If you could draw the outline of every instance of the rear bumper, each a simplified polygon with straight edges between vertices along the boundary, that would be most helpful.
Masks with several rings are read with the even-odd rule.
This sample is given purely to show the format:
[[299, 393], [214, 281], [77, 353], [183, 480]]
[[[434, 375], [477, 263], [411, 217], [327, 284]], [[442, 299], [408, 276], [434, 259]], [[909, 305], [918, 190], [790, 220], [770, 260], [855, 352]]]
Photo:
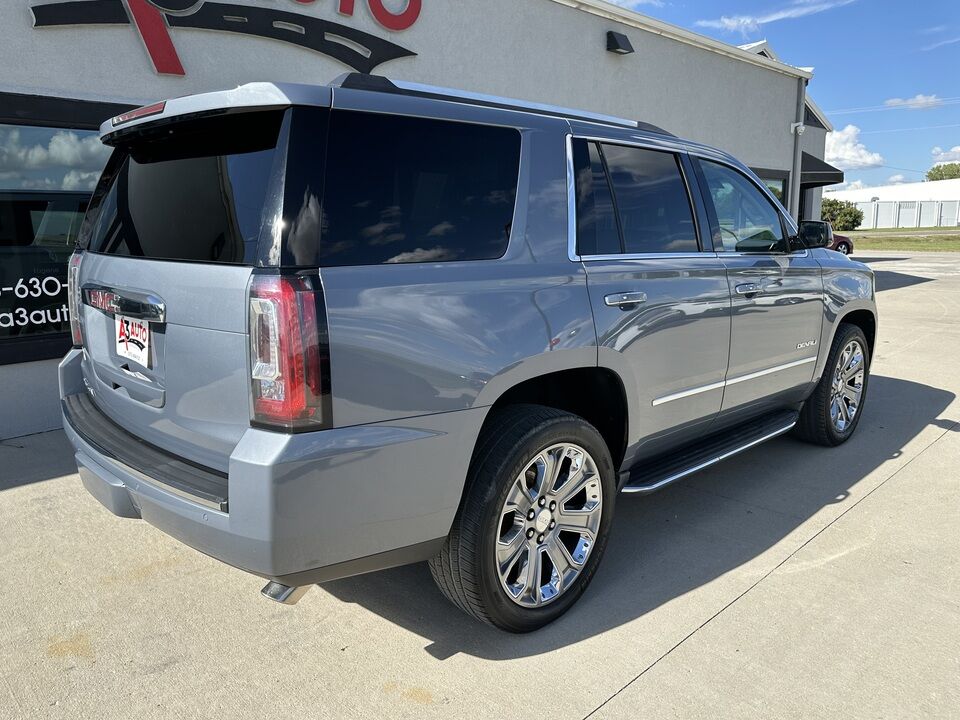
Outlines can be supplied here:
[[[153, 479], [149, 466], [131, 467], [93, 441], [77, 415], [65, 415], [65, 431], [75, 450], [80, 475], [86, 489], [109, 510], [120, 517], [140, 518], [182, 542], [235, 567], [289, 585], [303, 585], [426, 559], [434, 554], [449, 531], [460, 500], [473, 445], [487, 410], [479, 409], [299, 435], [276, 433], [252, 428], [246, 431], [230, 457], [228, 479], [229, 505], [223, 511], [162, 481], [159, 463]], [[60, 386], [62, 398], [85, 392], [80, 363], [83, 353], [74, 349], [60, 364]]]

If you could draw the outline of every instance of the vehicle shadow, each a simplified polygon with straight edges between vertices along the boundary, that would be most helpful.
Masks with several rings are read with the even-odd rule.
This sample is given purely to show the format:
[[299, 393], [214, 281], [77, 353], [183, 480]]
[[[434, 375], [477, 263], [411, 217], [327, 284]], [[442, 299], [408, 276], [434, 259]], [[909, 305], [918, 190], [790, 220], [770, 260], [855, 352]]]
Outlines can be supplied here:
[[58, 478], [76, 473], [77, 469], [73, 450], [64, 433], [60, 430], [42, 433], [0, 441], [0, 492], [16, 487]]
[[465, 616], [445, 600], [433, 584], [425, 563], [332, 582], [319, 587], [342, 601], [357, 604], [431, 641], [425, 651], [442, 660], [459, 652], [487, 659], [509, 659], [533, 656], [589, 638], [630, 621], [737, 568], [772, 547], [826, 505], [847, 503], [851, 488], [882, 464], [899, 457], [905, 445], [929, 425], [951, 430], [956, 422], [937, 419], [956, 397], [953, 393], [913, 382], [881, 376], [871, 377], [870, 398], [856, 436], [838, 449], [817, 448], [790, 437], [774, 440], [648, 497], [618, 496], [614, 526], [606, 554], [590, 588], [569, 613], [548, 627], [530, 635], [514, 636], [488, 627]]
[[929, 278], [891, 271], [885, 270], [875, 270], [876, 286], [877, 291], [879, 292], [904, 288], [926, 283], [932, 282], [933, 278]]

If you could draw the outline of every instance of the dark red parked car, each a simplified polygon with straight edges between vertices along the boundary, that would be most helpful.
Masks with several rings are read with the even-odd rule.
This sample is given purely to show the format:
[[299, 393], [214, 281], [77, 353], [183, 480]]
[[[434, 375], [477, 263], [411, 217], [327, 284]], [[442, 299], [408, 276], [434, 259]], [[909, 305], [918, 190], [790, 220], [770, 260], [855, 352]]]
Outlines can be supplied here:
[[[845, 255], [852, 255], [854, 247], [852, 239], [847, 236], [834, 233], [831, 223], [824, 221], [803, 221], [800, 232], [801, 238], [810, 246], [818, 246], [837, 251]], [[824, 230], [827, 234], [828, 241], [823, 245], [822, 239]], [[821, 238], [814, 242], [815, 237]]]

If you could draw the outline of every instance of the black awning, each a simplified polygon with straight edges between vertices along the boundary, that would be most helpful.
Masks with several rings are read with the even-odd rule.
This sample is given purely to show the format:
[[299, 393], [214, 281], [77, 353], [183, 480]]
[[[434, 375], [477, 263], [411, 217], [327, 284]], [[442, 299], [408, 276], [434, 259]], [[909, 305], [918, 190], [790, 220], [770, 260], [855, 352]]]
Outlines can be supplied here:
[[801, 187], [806, 188], [821, 187], [843, 182], [845, 173], [822, 160], [808, 153], [802, 152]]

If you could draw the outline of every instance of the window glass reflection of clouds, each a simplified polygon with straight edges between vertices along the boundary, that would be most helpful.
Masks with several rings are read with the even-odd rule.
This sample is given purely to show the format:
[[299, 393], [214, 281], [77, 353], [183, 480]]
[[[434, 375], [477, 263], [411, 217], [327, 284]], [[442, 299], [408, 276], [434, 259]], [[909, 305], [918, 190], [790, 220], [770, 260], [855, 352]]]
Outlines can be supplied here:
[[101, 143], [96, 132], [76, 130], [22, 126], [0, 125], [0, 189], [12, 190], [71, 191], [92, 191], [111, 150]]

